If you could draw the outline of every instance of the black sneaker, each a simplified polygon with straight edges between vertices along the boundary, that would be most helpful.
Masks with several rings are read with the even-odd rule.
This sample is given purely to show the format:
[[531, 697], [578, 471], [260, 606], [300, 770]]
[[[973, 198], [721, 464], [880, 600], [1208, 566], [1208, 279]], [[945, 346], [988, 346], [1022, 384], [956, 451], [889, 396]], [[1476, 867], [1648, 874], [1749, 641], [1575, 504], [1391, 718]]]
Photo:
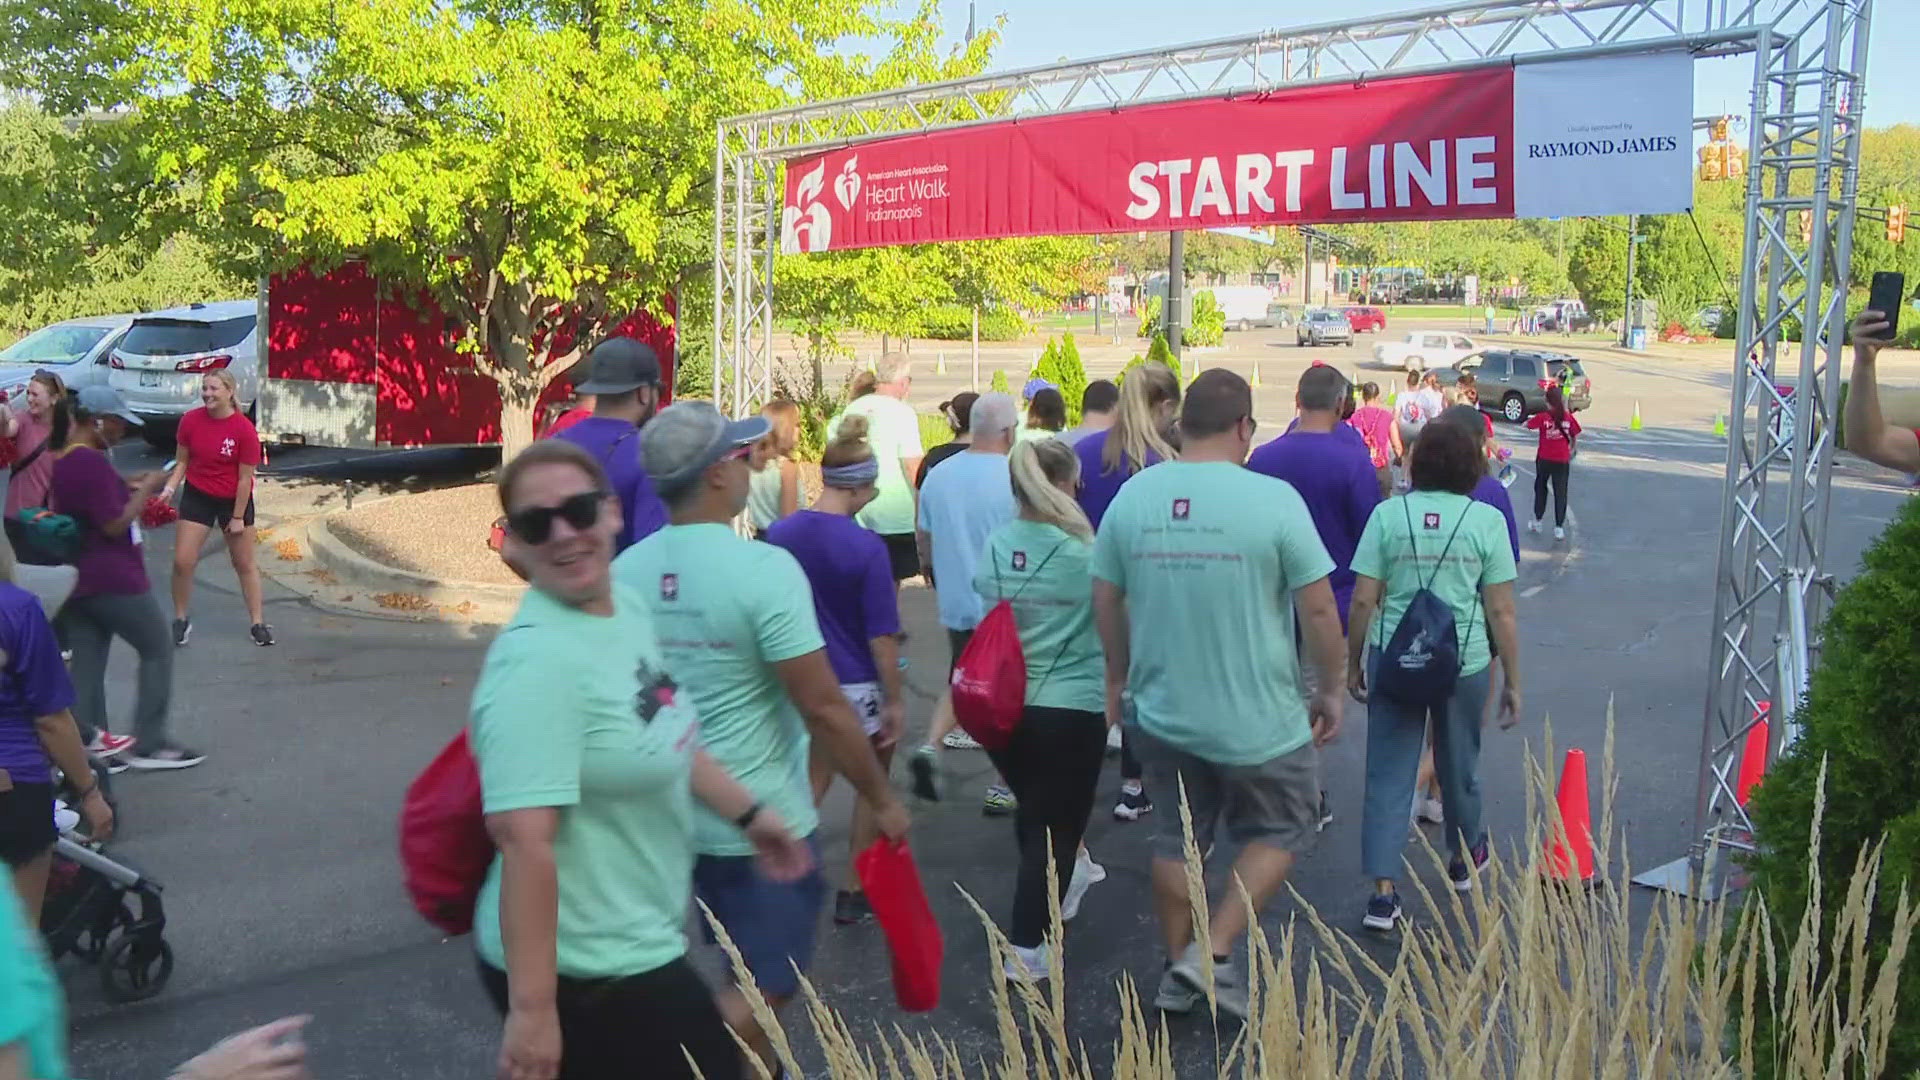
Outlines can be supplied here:
[[1120, 798], [1113, 811], [1114, 819], [1124, 821], [1134, 821], [1152, 812], [1154, 807], [1152, 802], [1143, 789], [1136, 791], [1123, 787]]
[[911, 790], [918, 798], [935, 803], [940, 800], [936, 749], [930, 745], [919, 747], [909, 758], [909, 768], [911, 779]]
[[1465, 859], [1457, 855], [1449, 862], [1448, 877], [1455, 891], [1467, 892], [1472, 890], [1474, 874], [1484, 868], [1489, 860], [1488, 844], [1484, 841], [1472, 847], [1468, 853], [1472, 860], [1472, 869], [1470, 870]]
[[870, 903], [863, 892], [841, 890], [836, 893], [834, 907], [833, 919], [836, 924], [844, 926], [860, 924], [874, 917]]
[[135, 769], [146, 770], [173, 770], [189, 768], [198, 765], [206, 759], [206, 755], [175, 743], [166, 743], [156, 747], [149, 748], [137, 745], [125, 755], [126, 764]]
[[1401, 901], [1396, 891], [1385, 895], [1377, 894], [1368, 901], [1366, 912], [1362, 923], [1367, 929], [1379, 932], [1392, 932], [1404, 921], [1404, 916]]
[[1326, 790], [1322, 790], [1320, 794], [1317, 831], [1322, 831], [1335, 820]]
[[265, 623], [256, 623], [251, 626], [250, 635], [254, 643], [258, 646], [265, 647], [275, 645], [275, 640], [271, 628]]
[[176, 648], [183, 647], [187, 645], [191, 635], [192, 627], [191, 618], [187, 617], [174, 619], [171, 624], [174, 644]]

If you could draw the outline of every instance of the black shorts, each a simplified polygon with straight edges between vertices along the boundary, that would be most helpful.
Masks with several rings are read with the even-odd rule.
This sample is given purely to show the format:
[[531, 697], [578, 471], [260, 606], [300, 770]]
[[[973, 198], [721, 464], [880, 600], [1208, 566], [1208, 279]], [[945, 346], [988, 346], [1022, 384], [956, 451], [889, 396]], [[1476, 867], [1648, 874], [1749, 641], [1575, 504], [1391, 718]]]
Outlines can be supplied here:
[[[743, 1061], [707, 986], [684, 957], [652, 971], [621, 978], [583, 979], [559, 976], [556, 991], [556, 1004], [562, 1035], [561, 1080], [626, 1080], [637, 1075], [636, 1063], [645, 1062], [644, 1076], [691, 1079], [695, 1074], [688, 1062], [689, 1054], [706, 1080], [741, 1080]], [[478, 965], [484, 987], [500, 1015], [508, 1013], [508, 979], [506, 973], [481, 960]]]
[[975, 632], [973, 628], [963, 630], [947, 629], [950, 647], [950, 657], [949, 680], [957, 664], [958, 660], [970, 642]]
[[[225, 530], [233, 515], [233, 497], [217, 497], [200, 489], [187, 482], [183, 487], [178, 509], [181, 520], [193, 522], [218, 530]], [[255, 524], [255, 506], [253, 497], [249, 495], [242, 522], [248, 527]]]
[[880, 534], [887, 548], [891, 565], [893, 577], [896, 582], [920, 575], [922, 571], [914, 532], [901, 534]]
[[43, 855], [54, 845], [57, 835], [53, 815], [54, 789], [51, 783], [30, 783], [14, 782], [10, 790], [0, 793], [0, 861], [14, 870]]

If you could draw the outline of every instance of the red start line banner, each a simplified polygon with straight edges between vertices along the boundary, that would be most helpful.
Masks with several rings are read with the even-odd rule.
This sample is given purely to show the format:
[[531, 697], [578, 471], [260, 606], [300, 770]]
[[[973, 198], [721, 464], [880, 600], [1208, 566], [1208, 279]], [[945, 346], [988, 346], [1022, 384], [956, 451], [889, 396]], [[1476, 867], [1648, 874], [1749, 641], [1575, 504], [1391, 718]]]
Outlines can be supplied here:
[[788, 161], [780, 237], [786, 253], [1015, 236], [1202, 229], [1222, 226], [1664, 213], [1690, 209], [1692, 190], [1692, 59], [1684, 53], [1660, 53], [1405, 77], [998, 123], [866, 143]]

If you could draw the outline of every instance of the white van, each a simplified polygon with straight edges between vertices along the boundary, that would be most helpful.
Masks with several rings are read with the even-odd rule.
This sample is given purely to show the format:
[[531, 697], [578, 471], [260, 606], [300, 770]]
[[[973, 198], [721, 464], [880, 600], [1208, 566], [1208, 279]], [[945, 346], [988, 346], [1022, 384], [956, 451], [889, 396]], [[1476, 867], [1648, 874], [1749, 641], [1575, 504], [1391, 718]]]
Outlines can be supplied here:
[[1263, 286], [1212, 286], [1198, 291], [1211, 292], [1224, 315], [1226, 328], [1245, 331], [1266, 323], [1270, 306], [1275, 300], [1272, 290]]

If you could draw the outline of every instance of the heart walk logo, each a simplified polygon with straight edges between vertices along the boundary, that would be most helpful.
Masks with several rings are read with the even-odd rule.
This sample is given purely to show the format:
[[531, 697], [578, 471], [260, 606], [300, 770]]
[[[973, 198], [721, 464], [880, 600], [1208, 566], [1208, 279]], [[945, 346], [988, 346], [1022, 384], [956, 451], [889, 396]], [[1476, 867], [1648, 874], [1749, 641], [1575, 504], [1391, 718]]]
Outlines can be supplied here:
[[[783, 206], [781, 221], [781, 250], [787, 254], [822, 252], [830, 249], [833, 236], [833, 219], [830, 207], [822, 197], [825, 186], [826, 159], [822, 159], [814, 168], [802, 176], [796, 187], [796, 203]], [[859, 195], [861, 182], [857, 169], [857, 156], [847, 158], [833, 184], [833, 195], [844, 210], [850, 211]]]

